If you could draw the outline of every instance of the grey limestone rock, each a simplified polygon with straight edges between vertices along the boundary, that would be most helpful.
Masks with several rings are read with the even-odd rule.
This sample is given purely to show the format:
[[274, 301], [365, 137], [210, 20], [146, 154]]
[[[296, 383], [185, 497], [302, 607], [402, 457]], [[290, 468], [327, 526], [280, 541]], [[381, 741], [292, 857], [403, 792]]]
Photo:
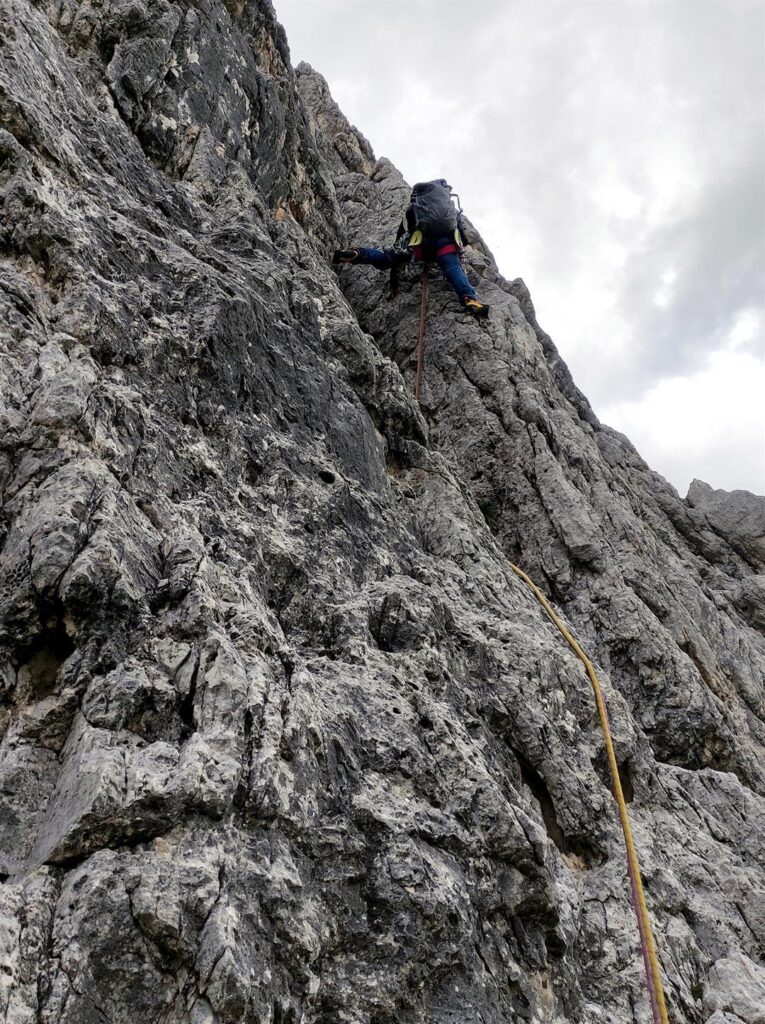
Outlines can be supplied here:
[[704, 513], [712, 527], [730, 543], [738, 548], [743, 555], [756, 566], [765, 569], [765, 498], [743, 490], [729, 492], [713, 489], [702, 481], [694, 480], [689, 488], [687, 500], [690, 505]]
[[0, 50], [0, 1019], [9, 1024], [630, 1024], [650, 1015], [622, 848], [592, 695], [581, 666], [506, 562], [519, 562], [550, 596], [599, 665], [630, 805], [673, 1023], [762, 1022], [765, 921], [765, 617], [757, 499], [712, 497], [698, 484], [684, 502], [622, 436], [599, 422], [537, 319], [524, 282], [504, 280], [474, 226], [469, 228], [468, 268], [494, 312], [485, 327], [465, 319], [434, 276], [422, 405], [411, 396], [419, 295], [412, 280], [390, 301], [385, 276], [358, 267], [336, 274], [327, 263], [333, 246], [391, 239], [410, 188], [339, 111], [322, 77], [304, 64], [294, 70], [270, 0], [5, 0]]

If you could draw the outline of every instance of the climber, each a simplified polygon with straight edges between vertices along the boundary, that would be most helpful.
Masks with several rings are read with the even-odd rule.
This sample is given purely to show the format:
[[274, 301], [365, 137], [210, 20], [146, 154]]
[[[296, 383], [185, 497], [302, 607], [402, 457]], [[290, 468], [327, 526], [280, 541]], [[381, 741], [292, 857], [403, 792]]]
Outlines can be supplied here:
[[489, 306], [480, 302], [463, 268], [460, 254], [463, 247], [462, 216], [452, 202], [450, 185], [443, 179], [415, 184], [412, 191], [409, 205], [399, 227], [394, 245], [386, 249], [360, 247], [338, 250], [334, 252], [333, 263], [343, 265], [356, 264], [391, 270], [391, 287], [395, 294], [398, 268], [413, 259], [418, 262], [436, 260], [446, 280], [459, 298], [465, 312], [478, 317], [488, 317]]

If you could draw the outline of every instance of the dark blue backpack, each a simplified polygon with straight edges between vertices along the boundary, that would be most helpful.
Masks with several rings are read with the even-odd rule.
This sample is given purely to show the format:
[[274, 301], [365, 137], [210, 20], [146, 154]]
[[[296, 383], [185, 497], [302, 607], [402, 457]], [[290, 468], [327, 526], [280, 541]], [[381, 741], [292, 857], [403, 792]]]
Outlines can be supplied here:
[[459, 214], [452, 200], [451, 188], [443, 178], [432, 181], [414, 184], [411, 196], [410, 204], [416, 226], [426, 237], [451, 236], [457, 227]]

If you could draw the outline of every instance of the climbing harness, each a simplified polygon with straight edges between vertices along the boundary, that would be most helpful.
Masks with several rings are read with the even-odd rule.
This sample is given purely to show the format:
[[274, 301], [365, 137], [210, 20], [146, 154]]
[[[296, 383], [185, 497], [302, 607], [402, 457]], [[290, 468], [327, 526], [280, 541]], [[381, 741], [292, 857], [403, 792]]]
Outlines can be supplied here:
[[605, 743], [614, 792], [626, 847], [628, 872], [631, 885], [632, 903], [637, 919], [643, 958], [654, 1024], [669, 1024], [665, 999], [656, 949], [643, 888], [639, 864], [624, 796], [610, 728], [607, 710], [601, 687], [592, 663], [576, 639], [564, 624], [542, 592], [524, 571], [510, 561], [510, 568], [532, 591], [554, 624], [583, 664], [592, 685]]
[[428, 274], [429, 266], [428, 261], [423, 261], [423, 266], [421, 278], [421, 304], [419, 332], [417, 351], [417, 365], [415, 385], [415, 398], [419, 403], [422, 376], [425, 353], [425, 338], [428, 302], [429, 282]]
[[[464, 266], [464, 257], [460, 233], [456, 227], [452, 234], [453, 240], [442, 245], [432, 254], [434, 258], [453, 253], [459, 255]], [[422, 232], [417, 228], [412, 234], [406, 246], [413, 251], [413, 258], [416, 263], [422, 262], [426, 259], [424, 247], [424, 241]]]

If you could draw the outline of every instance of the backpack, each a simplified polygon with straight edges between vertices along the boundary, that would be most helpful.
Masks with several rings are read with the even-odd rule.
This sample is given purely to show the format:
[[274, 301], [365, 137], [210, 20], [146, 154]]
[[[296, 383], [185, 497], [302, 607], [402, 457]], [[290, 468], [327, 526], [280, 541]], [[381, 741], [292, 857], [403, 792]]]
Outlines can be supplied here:
[[451, 188], [443, 178], [432, 181], [415, 184], [412, 191], [410, 203], [416, 226], [426, 237], [451, 236], [457, 227], [459, 214], [452, 200]]

